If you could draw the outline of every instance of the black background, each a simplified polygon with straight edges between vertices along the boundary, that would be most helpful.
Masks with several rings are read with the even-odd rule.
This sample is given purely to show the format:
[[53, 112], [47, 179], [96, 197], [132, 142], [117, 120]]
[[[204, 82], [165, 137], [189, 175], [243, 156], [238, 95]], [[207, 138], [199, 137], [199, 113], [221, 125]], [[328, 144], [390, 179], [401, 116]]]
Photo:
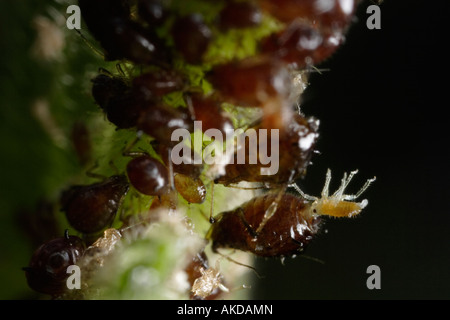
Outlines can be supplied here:
[[[358, 9], [358, 20], [349, 31], [346, 43], [333, 58], [320, 66], [331, 71], [312, 75], [309, 87], [303, 97], [303, 112], [321, 120], [319, 149], [322, 154], [315, 157], [302, 184], [304, 192], [319, 196], [328, 167], [333, 171], [331, 191], [336, 189], [344, 171], [359, 170], [348, 190], [355, 193], [366, 179], [376, 176], [377, 180], [362, 197], [369, 199], [369, 204], [359, 217], [351, 219], [328, 219], [323, 232], [304, 253], [310, 258], [321, 259], [323, 263], [307, 258], [286, 259], [283, 266], [279, 260], [258, 259], [258, 269], [265, 277], [254, 282], [254, 298], [268, 299], [450, 299], [450, 234], [448, 124], [448, 79], [447, 64], [448, 50], [445, 44], [448, 39], [448, 5], [443, 1], [388, 1], [381, 4], [381, 30], [369, 30], [366, 26], [366, 8], [373, 3], [365, 0]], [[381, 290], [369, 290], [366, 285], [368, 265], [379, 265], [381, 272]]]

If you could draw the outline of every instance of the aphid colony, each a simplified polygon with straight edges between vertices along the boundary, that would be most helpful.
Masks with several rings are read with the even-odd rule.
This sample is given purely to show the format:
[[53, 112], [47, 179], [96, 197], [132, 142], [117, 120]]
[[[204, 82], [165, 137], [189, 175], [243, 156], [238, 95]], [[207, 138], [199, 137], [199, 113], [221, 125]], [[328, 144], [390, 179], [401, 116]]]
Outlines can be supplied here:
[[[84, 21], [91, 34], [102, 48], [105, 60], [124, 62], [136, 66], [131, 72], [114, 75], [103, 69], [92, 81], [92, 97], [108, 120], [119, 130], [136, 130], [138, 137], [146, 136], [151, 141], [149, 146], [159, 157], [130, 149], [124, 150], [123, 156], [129, 158], [125, 171], [90, 185], [73, 186], [61, 194], [61, 208], [72, 228], [87, 237], [65, 236], [46, 243], [37, 250], [25, 270], [30, 287], [40, 292], [57, 296], [64, 291], [67, 266], [82, 259], [87, 246], [83, 241], [105, 230], [115, 230], [116, 238], [120, 238], [121, 230], [110, 229], [124, 198], [131, 188], [154, 199], [151, 208], [177, 209], [177, 192], [190, 204], [204, 203], [208, 189], [203, 180], [208, 167], [201, 164], [172, 163], [170, 153], [174, 143], [171, 139], [172, 132], [181, 128], [193, 133], [193, 121], [202, 121], [203, 129], [215, 128], [224, 133], [235, 126], [232, 117], [224, 108], [224, 104], [260, 110], [260, 116], [245, 125], [248, 129], [279, 129], [279, 171], [271, 175], [261, 175], [262, 164], [239, 164], [235, 161], [224, 166], [222, 173], [215, 176], [206, 185], [220, 184], [230, 187], [244, 181], [261, 185], [271, 190], [231, 210], [210, 217], [211, 227], [204, 237], [211, 242], [214, 252], [224, 248], [232, 248], [267, 257], [283, 257], [298, 254], [310, 243], [320, 228], [321, 216], [350, 217], [358, 214], [367, 205], [367, 200], [355, 202], [373, 180], [369, 180], [356, 195], [343, 194], [355, 172], [343, 177], [340, 188], [330, 196], [328, 190], [332, 173], [327, 173], [325, 185], [320, 198], [308, 196], [297, 187], [294, 181], [304, 177], [318, 138], [319, 120], [300, 114], [296, 109], [299, 97], [293, 84], [293, 74], [307, 72], [330, 56], [343, 42], [345, 33], [351, 22], [357, 3], [353, 0], [300, 0], [218, 1], [220, 10], [214, 19], [183, 7], [183, 1], [144, 0], [78, 0]], [[255, 53], [247, 57], [212, 63], [207, 58], [208, 49], [218, 35], [231, 31], [250, 30], [261, 25], [266, 16], [278, 23], [279, 29], [261, 39]], [[205, 252], [198, 252], [186, 268], [193, 298], [208, 299], [217, 297], [226, 288], [218, 267], [210, 267]], [[200, 67], [204, 75], [203, 83], [209, 83], [212, 89], [208, 90], [200, 82], [194, 83], [186, 70], [189, 65]], [[170, 105], [166, 98], [173, 93], [181, 93], [183, 104], [179, 106]], [[287, 187], [295, 187], [298, 195], [287, 193]], [[133, 228], [124, 221], [122, 228]]]

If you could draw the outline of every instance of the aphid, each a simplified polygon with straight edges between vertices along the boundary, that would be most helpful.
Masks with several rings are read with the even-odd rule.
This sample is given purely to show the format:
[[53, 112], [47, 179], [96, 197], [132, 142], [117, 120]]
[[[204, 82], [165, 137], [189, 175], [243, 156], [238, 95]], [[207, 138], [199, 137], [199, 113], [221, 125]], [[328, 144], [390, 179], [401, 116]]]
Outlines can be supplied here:
[[103, 266], [105, 262], [105, 258], [114, 250], [116, 245], [121, 241], [122, 237], [122, 233], [118, 230], [113, 228], [109, 228], [104, 231], [103, 236], [97, 239], [93, 244], [88, 247], [84, 253], [82, 261], [80, 263], [84, 271], [88, 271], [89, 268], [94, 268]]
[[214, 274], [213, 270], [209, 266], [208, 258], [203, 250], [194, 256], [188, 265], [185, 270], [188, 277], [188, 281], [191, 285], [190, 298], [196, 300], [215, 300], [222, 292], [221, 287], [227, 289], [223, 284], [223, 280], [220, 273]]
[[254, 27], [260, 24], [262, 20], [262, 16], [260, 8], [256, 4], [252, 2], [245, 2], [227, 1], [224, 8], [220, 11], [217, 23], [220, 29], [224, 31], [234, 28], [245, 28]]
[[144, 112], [140, 116], [137, 123], [137, 129], [140, 130], [154, 138], [166, 146], [170, 147], [179, 142], [177, 141], [172, 141], [171, 137], [173, 132], [177, 129], [184, 129], [193, 132], [194, 128], [191, 116], [186, 108], [174, 108], [162, 102], [158, 102], [148, 106]]
[[[304, 174], [313, 154], [316, 141], [318, 137], [318, 121], [313, 118], [305, 118], [299, 114], [295, 114], [285, 128], [280, 129], [277, 143], [278, 149], [278, 157], [273, 153], [271, 140], [272, 134], [272, 130], [267, 130], [267, 154], [270, 154], [274, 159], [271, 161], [278, 161], [278, 170], [273, 174], [266, 175], [261, 173], [261, 169], [270, 166], [262, 164], [259, 152], [261, 145], [258, 145], [258, 150], [245, 143], [246, 162], [242, 164], [238, 164], [238, 152], [234, 154], [234, 162], [225, 166], [225, 174], [219, 177], [214, 181], [226, 185], [235, 184], [243, 181], [264, 183], [273, 186], [277, 186], [289, 184], [296, 180]], [[261, 124], [254, 127], [256, 135], [256, 141], [260, 144], [265, 142], [260, 140], [260, 131], [263, 127]], [[252, 152], [257, 160], [256, 164], [251, 164], [247, 161], [251, 158]]]
[[203, 54], [206, 52], [211, 41], [212, 33], [208, 26], [204, 22], [202, 15], [197, 13], [182, 17], [178, 17], [175, 21], [171, 31], [175, 47], [182, 55], [186, 62], [192, 64], [197, 64], [201, 63]]
[[343, 42], [344, 38], [342, 32], [331, 32], [327, 30], [323, 30], [309, 23], [299, 20], [292, 23], [284, 30], [277, 34], [273, 34], [262, 40], [261, 45], [261, 52], [265, 54], [271, 54], [274, 58], [278, 58], [285, 62], [295, 69], [302, 69], [309, 65], [313, 65], [318, 64], [330, 57]]
[[104, 112], [108, 120], [112, 123], [119, 129], [126, 129], [135, 127], [140, 115], [142, 111], [142, 106], [134, 95], [130, 86], [121, 78], [104, 74], [100, 74], [93, 79], [92, 94], [96, 102]]
[[53, 295], [58, 295], [63, 293], [67, 288], [66, 281], [68, 277], [67, 268], [71, 265], [75, 265], [82, 256], [85, 250], [85, 244], [79, 237], [70, 235], [66, 231], [65, 236], [48, 241], [39, 247], [33, 254], [28, 267], [23, 268], [26, 276], [29, 287], [38, 292]]
[[99, 42], [105, 51], [105, 60], [113, 60], [128, 59], [136, 63], [166, 63], [168, 60], [168, 52], [163, 42], [152, 32], [135, 21], [131, 20], [129, 4], [125, 1], [121, 0], [79, 0], [79, 4], [82, 16], [90, 32]]
[[159, 26], [163, 24], [166, 20], [168, 16], [168, 12], [163, 3], [163, 0], [138, 0], [138, 13], [141, 18], [147, 23], [152, 26]]
[[202, 265], [198, 269], [199, 273], [200, 271], [201, 276], [195, 279], [194, 283], [192, 285], [191, 293], [194, 299], [212, 299], [219, 295], [221, 291], [225, 292], [229, 292], [228, 288], [224, 286], [223, 281], [223, 277], [220, 271], [220, 259], [217, 259], [215, 267], [209, 267], [205, 269]]
[[291, 85], [291, 77], [285, 64], [276, 59], [270, 59], [263, 57], [253, 57], [237, 62], [232, 62], [215, 66], [207, 76], [222, 99], [230, 103], [241, 106], [257, 107], [261, 107], [266, 103], [269, 98], [277, 98], [283, 100], [289, 96]]
[[183, 198], [190, 203], [203, 203], [206, 198], [206, 188], [203, 182], [200, 178], [193, 178], [189, 176], [177, 173], [174, 177], [174, 184], [176, 189]]
[[[358, 193], [354, 195], [344, 195], [345, 190], [356, 171], [352, 172], [348, 178], [344, 175], [341, 186], [332, 196], [328, 197], [328, 191], [331, 174], [328, 170], [321, 198], [307, 196], [297, 187], [302, 197], [286, 193], [282, 195], [280, 200], [278, 193], [270, 193], [256, 197], [234, 210], [221, 213], [216, 217], [207, 235], [207, 239], [212, 240], [213, 250], [217, 251], [220, 248], [231, 248], [251, 252], [256, 255], [267, 257], [279, 257], [290, 256], [300, 252], [311, 242], [320, 229], [321, 216], [326, 215], [338, 217], [351, 217], [361, 212], [368, 202], [364, 200], [359, 203], [354, 202], [368, 187], [376, 178], [368, 180]], [[275, 211], [269, 214], [271, 206], [278, 200]]]
[[211, 97], [205, 97], [199, 94], [194, 94], [186, 97], [188, 106], [192, 109], [194, 120], [202, 122], [202, 129], [204, 132], [209, 129], [216, 129], [220, 131], [226, 137], [227, 132], [234, 129], [233, 124], [231, 120], [227, 114], [221, 109], [220, 103]]
[[163, 143], [172, 144], [171, 137], [172, 131], [176, 129], [181, 128], [193, 131], [193, 122], [191, 116], [186, 108], [175, 108], [168, 105], [161, 101], [162, 96], [166, 94], [179, 89], [182, 85], [182, 79], [175, 73], [162, 71], [161, 73], [145, 73], [135, 78], [131, 86], [126, 83], [122, 78], [104, 74], [100, 74], [92, 80], [93, 84], [92, 91], [93, 96], [98, 105], [103, 109], [108, 120], [120, 129], [126, 129], [136, 127]]
[[184, 81], [182, 77], [176, 72], [172, 70], [157, 70], [159, 71], [147, 72], [142, 74], [134, 78], [132, 82], [133, 89], [134, 93], [140, 96], [145, 100], [153, 100], [162, 98], [166, 94], [182, 89], [184, 85]]
[[309, 201], [312, 201], [311, 206], [313, 213], [317, 213], [321, 215], [325, 215], [337, 217], [351, 217], [359, 214], [367, 205], [368, 201], [365, 199], [358, 203], [353, 201], [360, 197], [363, 192], [368, 188], [370, 184], [376, 180], [376, 177], [369, 179], [357, 193], [353, 195], [347, 195], [343, 193], [353, 177], [359, 170], [352, 171], [349, 176], [345, 173], [341, 181], [341, 185], [333, 195], [329, 196], [329, 186], [331, 179], [331, 170], [328, 170], [326, 176], [325, 184], [321, 194], [321, 197], [319, 198], [305, 194], [296, 184], [291, 184], [303, 198]]
[[296, 19], [300, 18], [327, 28], [342, 29], [346, 26], [351, 19], [356, 6], [357, 1], [353, 0], [298, 0], [261, 0], [260, 4], [262, 8], [278, 19], [283, 22], [289, 23]]
[[67, 219], [71, 226], [78, 231], [87, 234], [94, 233], [103, 229], [111, 224], [120, 206], [125, 195], [127, 194], [129, 187], [128, 181], [124, 175], [114, 175], [101, 182], [88, 185], [74, 186], [63, 192], [61, 198], [62, 211], [64, 211]]
[[126, 169], [129, 181], [133, 187], [141, 193], [146, 195], [157, 196], [163, 195], [168, 191], [169, 185], [169, 174], [167, 168], [158, 160], [147, 155], [143, 155], [136, 157], [129, 161]]

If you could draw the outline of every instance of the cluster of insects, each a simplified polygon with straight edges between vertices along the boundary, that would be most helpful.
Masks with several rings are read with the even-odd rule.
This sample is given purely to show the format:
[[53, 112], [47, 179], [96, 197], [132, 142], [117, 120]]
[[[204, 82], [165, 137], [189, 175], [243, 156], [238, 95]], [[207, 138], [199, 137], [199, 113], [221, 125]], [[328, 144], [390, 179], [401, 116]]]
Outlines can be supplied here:
[[[321, 216], [350, 217], [358, 214], [367, 204], [367, 200], [356, 201], [374, 179], [368, 180], [358, 193], [350, 196], [344, 193], [356, 171], [344, 176], [338, 190], [329, 196], [330, 170], [320, 197], [312, 197], [302, 192], [294, 182], [304, 176], [311, 161], [319, 134], [319, 120], [307, 117], [297, 110], [299, 93], [292, 75], [307, 72], [329, 57], [343, 43], [345, 33], [351, 22], [358, 1], [350, 0], [266, 0], [250, 1], [222, 0], [214, 19], [183, 8], [184, 1], [144, 0], [79, 0], [82, 16], [89, 31], [102, 48], [105, 60], [130, 63], [136, 66], [132, 72], [113, 74], [103, 69], [92, 80], [92, 96], [107, 120], [119, 130], [135, 130], [137, 139], [146, 136], [150, 141], [148, 146], [158, 157], [141, 150], [132, 150], [132, 145], [122, 153], [128, 160], [125, 170], [94, 184], [72, 186], [63, 192], [60, 199], [61, 207], [71, 227], [83, 236], [67, 235], [47, 242], [36, 251], [25, 270], [30, 288], [58, 297], [64, 290], [67, 266], [79, 262], [85, 252], [102, 246], [89, 243], [89, 239], [110, 228], [125, 198], [131, 189], [152, 199], [151, 209], [177, 210], [179, 194], [189, 204], [200, 204], [205, 201], [209, 185], [219, 184], [232, 188], [244, 181], [270, 190], [232, 210], [209, 216], [211, 227], [205, 236], [216, 253], [223, 248], [232, 248], [265, 257], [283, 257], [298, 254], [311, 242], [321, 225]], [[205, 176], [208, 166], [192, 162], [172, 163], [171, 152], [175, 142], [171, 140], [172, 133], [179, 128], [194, 134], [194, 121], [201, 121], [203, 130], [213, 128], [225, 133], [236, 126], [223, 104], [258, 110], [259, 116], [245, 127], [255, 129], [277, 129], [279, 133], [279, 171], [270, 175], [262, 174], [262, 160], [254, 164], [233, 161], [224, 165], [221, 171], [205, 183]], [[255, 55], [211, 64], [207, 57], [208, 51], [217, 35], [260, 27], [265, 17], [271, 17], [281, 27], [260, 40]], [[191, 299], [213, 299], [227, 290], [218, 266], [211, 267], [203, 250], [193, 257], [186, 270], [191, 288]], [[212, 89], [207, 90], [198, 83], [193, 83], [185, 70], [186, 65], [200, 67]], [[179, 106], [170, 105], [166, 98], [173, 93], [181, 93], [183, 103]], [[124, 219], [122, 229], [116, 229], [115, 238], [125, 228], [131, 228]], [[298, 194], [288, 193], [288, 188], [294, 188]], [[253, 151], [245, 144], [247, 155]]]

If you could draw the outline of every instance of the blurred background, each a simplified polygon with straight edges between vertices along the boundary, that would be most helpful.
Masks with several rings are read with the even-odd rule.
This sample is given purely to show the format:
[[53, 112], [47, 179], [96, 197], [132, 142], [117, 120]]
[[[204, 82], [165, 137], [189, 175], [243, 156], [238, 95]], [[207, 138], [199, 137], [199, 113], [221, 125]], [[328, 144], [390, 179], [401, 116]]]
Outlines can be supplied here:
[[[376, 176], [377, 180], [362, 196], [370, 201], [368, 207], [355, 219], [328, 219], [322, 232], [301, 257], [284, 261], [257, 259], [257, 268], [263, 279], [252, 275], [252, 298], [260, 299], [450, 299], [450, 206], [447, 98], [448, 87], [444, 30], [448, 29], [445, 19], [449, 11], [446, 2], [404, 1], [385, 0], [381, 5], [381, 30], [368, 30], [366, 26], [366, 9], [372, 2], [365, 0], [359, 8], [357, 20], [347, 36], [347, 42], [335, 56], [319, 67], [330, 71], [311, 74], [309, 87], [302, 98], [302, 110], [307, 115], [316, 117], [321, 120], [319, 150], [304, 180], [299, 182], [305, 192], [312, 195], [319, 195], [323, 185], [327, 168], [332, 169], [331, 191], [336, 189], [344, 172], [360, 169], [347, 191], [355, 193], [367, 179]], [[48, 4], [66, 9], [65, 1], [50, 1], [0, 0], [0, 178], [0, 299], [25, 299], [36, 297], [28, 288], [21, 267], [27, 265], [32, 251], [36, 246], [29, 237], [31, 231], [24, 228], [20, 218], [24, 213], [34, 209], [42, 197], [53, 199], [67, 177], [80, 170], [79, 163], [73, 156], [73, 148], [64, 137], [70, 136], [72, 124], [92, 109], [87, 80], [102, 66], [87, 46], [70, 46], [70, 41], [81, 41], [75, 31], [69, 34], [63, 54], [40, 52], [36, 45], [36, 30], [46, 27], [45, 20], [36, 20], [36, 13], [52, 18], [59, 13], [49, 9]], [[381, 269], [381, 290], [368, 290], [366, 268], [375, 264]]]

